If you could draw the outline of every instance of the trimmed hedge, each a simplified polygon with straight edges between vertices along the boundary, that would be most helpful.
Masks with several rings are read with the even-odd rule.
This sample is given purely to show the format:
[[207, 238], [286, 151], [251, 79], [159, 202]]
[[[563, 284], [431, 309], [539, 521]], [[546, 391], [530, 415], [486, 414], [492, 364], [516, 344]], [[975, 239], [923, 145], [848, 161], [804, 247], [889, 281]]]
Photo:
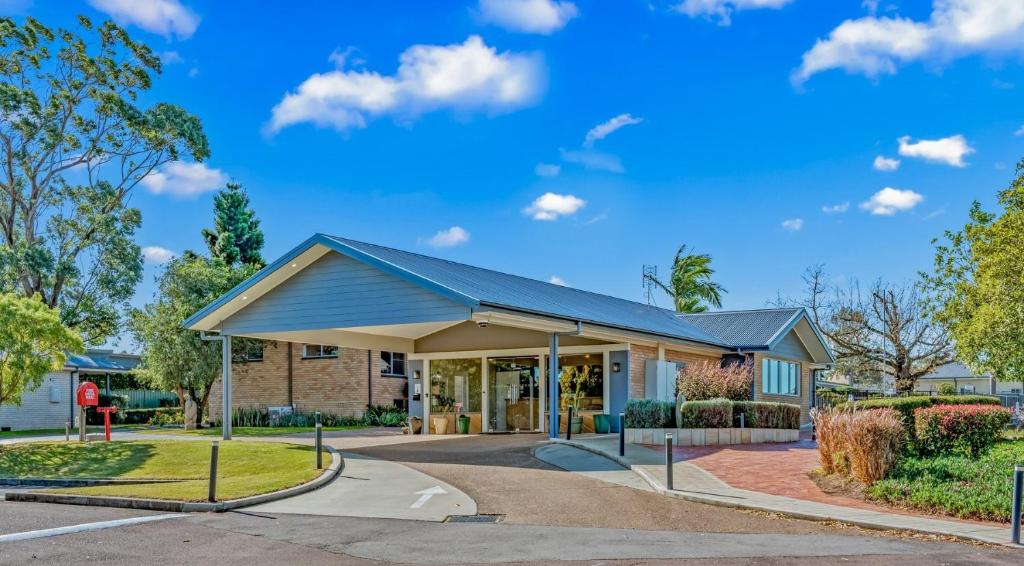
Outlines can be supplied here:
[[1011, 411], [1003, 407], [983, 404], [971, 405], [937, 405], [930, 407], [920, 408], [915, 411], [915, 430], [919, 452], [925, 455], [944, 454], [960, 454], [971, 458], [975, 458], [992, 447], [1001, 435], [1003, 429], [1012, 417]]
[[[916, 437], [914, 429], [914, 413], [917, 409], [930, 407], [936, 405], [968, 405], [975, 404], [996, 405], [1000, 404], [999, 398], [977, 395], [957, 395], [955, 396], [921, 396], [895, 397], [857, 401], [853, 402], [852, 407], [856, 409], [866, 409], [891, 408], [899, 412], [903, 420], [904, 426], [910, 440], [915, 441]], [[836, 406], [840, 410], [848, 408], [852, 405], [848, 402]]]
[[662, 401], [642, 399], [632, 399], [627, 402], [625, 409], [625, 428], [675, 428], [675, 403], [670, 401]]
[[[179, 407], [166, 407], [164, 408], [138, 409], [129, 409], [122, 412], [120, 410], [117, 414], [122, 415], [120, 422], [124, 424], [148, 424], [156, 417], [161, 423], [166, 422], [175, 422], [183, 419], [183, 409]], [[180, 413], [182, 417], [177, 417]]]
[[739, 427], [739, 415], [744, 414], [744, 426], [750, 428], [787, 429], [800, 429], [801, 409], [799, 405], [773, 402], [749, 401], [733, 401], [733, 427]]
[[680, 428], [728, 428], [732, 426], [733, 420], [733, 403], [727, 399], [713, 399], [698, 401], [686, 401], [680, 405]]

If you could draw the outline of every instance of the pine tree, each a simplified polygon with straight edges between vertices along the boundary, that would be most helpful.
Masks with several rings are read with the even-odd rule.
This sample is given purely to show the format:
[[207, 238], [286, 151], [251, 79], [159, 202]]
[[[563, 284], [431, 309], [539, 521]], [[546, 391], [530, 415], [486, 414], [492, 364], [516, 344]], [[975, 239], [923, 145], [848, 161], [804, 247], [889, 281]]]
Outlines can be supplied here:
[[202, 234], [212, 257], [220, 259], [227, 265], [243, 264], [261, 267], [265, 264], [261, 251], [264, 244], [264, 236], [254, 212], [249, 205], [249, 198], [240, 184], [228, 183], [225, 189], [221, 190], [214, 198], [214, 229], [203, 229]]

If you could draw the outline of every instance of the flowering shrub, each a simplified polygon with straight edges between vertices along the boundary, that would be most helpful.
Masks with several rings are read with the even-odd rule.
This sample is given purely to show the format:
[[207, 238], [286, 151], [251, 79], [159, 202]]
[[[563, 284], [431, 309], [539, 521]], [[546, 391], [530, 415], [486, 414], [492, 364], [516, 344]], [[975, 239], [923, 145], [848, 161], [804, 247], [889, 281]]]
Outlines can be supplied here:
[[733, 418], [733, 409], [732, 402], [727, 399], [712, 399], [714, 400], [686, 401], [680, 405], [680, 428], [728, 428], [732, 426]]
[[632, 399], [627, 402], [625, 409], [625, 428], [675, 428], [675, 404], [671, 402], [643, 399]]
[[752, 365], [748, 363], [740, 364], [728, 364], [723, 368], [719, 363], [706, 361], [701, 363], [686, 364], [680, 372], [677, 381], [677, 391], [688, 401], [718, 399], [745, 400], [751, 397], [753, 381]]
[[815, 410], [814, 416], [821, 466], [827, 474], [837, 473], [850, 476], [865, 484], [870, 485], [883, 478], [897, 462], [901, 454], [904, 432], [900, 414], [890, 407], [866, 411], [841, 410], [833, 408]]
[[744, 415], [744, 426], [750, 428], [789, 429], [800, 429], [801, 410], [799, 405], [771, 402], [749, 401], [732, 401], [733, 427], [739, 427], [739, 415]]
[[905, 430], [907, 439], [911, 448], [915, 445], [915, 411], [920, 408], [929, 407], [936, 405], [953, 405], [986, 404], [999, 405], [999, 399], [996, 397], [977, 395], [940, 396], [929, 396], [917, 395], [906, 397], [892, 397], [849, 402], [838, 405], [839, 408], [871, 409], [890, 408], [897, 410], [901, 415]]
[[975, 405], [938, 405], [931, 407], [917, 409], [914, 414], [915, 430], [918, 447], [922, 454], [940, 454], [955, 453], [974, 458], [995, 444], [1006, 424], [1010, 422], [1012, 414], [1009, 409], [999, 406], [977, 404]]

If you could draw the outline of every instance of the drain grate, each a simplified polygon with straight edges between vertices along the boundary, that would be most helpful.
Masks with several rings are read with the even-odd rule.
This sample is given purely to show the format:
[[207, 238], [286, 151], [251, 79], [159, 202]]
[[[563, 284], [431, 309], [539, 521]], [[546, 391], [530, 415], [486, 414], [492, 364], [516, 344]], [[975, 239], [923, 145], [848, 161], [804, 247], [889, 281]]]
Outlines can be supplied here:
[[460, 515], [451, 515], [444, 521], [448, 523], [497, 523], [502, 519], [503, 515], [474, 515], [470, 516]]

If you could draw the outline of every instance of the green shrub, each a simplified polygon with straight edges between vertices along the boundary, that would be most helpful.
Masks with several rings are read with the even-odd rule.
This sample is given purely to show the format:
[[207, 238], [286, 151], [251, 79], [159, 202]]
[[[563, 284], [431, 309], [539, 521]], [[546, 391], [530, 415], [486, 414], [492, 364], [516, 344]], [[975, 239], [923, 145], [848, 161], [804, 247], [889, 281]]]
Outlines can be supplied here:
[[959, 454], [974, 458], [994, 445], [1001, 435], [1003, 429], [1012, 417], [1010, 410], [1000, 406], [976, 404], [974, 405], [936, 405], [931, 407], [916, 409], [915, 414], [915, 429], [918, 450], [924, 455], [947, 454]]
[[675, 403], [671, 402], [643, 399], [632, 399], [627, 402], [625, 409], [625, 427], [630, 428], [675, 428]]
[[363, 416], [363, 423], [368, 426], [397, 427], [403, 426], [408, 417], [407, 412], [392, 404], [390, 405], [380, 405], [368, 406], [366, 411]]
[[941, 383], [937, 390], [939, 394], [945, 396], [949, 396], [956, 395], [957, 391], [955, 386], [951, 383]]
[[750, 428], [787, 429], [800, 429], [801, 409], [799, 405], [772, 402], [754, 401], [735, 401], [732, 403], [733, 427], [739, 427], [740, 415], [744, 415], [744, 426]]
[[125, 424], [153, 424], [159, 426], [166, 424], [179, 424], [183, 422], [184, 417], [182, 408], [176, 407], [169, 407], [167, 408], [133, 409], [129, 409], [122, 412], [122, 418], [121, 422]]
[[893, 397], [855, 401], [852, 405], [848, 402], [837, 405], [838, 410], [852, 407], [858, 409], [868, 409], [891, 408], [900, 413], [908, 441], [908, 446], [916, 445], [916, 437], [914, 429], [914, 412], [918, 409], [940, 404], [949, 405], [988, 404], [997, 405], [1001, 403], [997, 397], [977, 395], [931, 396], [920, 395], [905, 397]]
[[713, 400], [690, 401], [683, 402], [680, 406], [680, 428], [728, 428], [732, 426], [733, 418], [733, 403], [727, 399], [711, 399]]

